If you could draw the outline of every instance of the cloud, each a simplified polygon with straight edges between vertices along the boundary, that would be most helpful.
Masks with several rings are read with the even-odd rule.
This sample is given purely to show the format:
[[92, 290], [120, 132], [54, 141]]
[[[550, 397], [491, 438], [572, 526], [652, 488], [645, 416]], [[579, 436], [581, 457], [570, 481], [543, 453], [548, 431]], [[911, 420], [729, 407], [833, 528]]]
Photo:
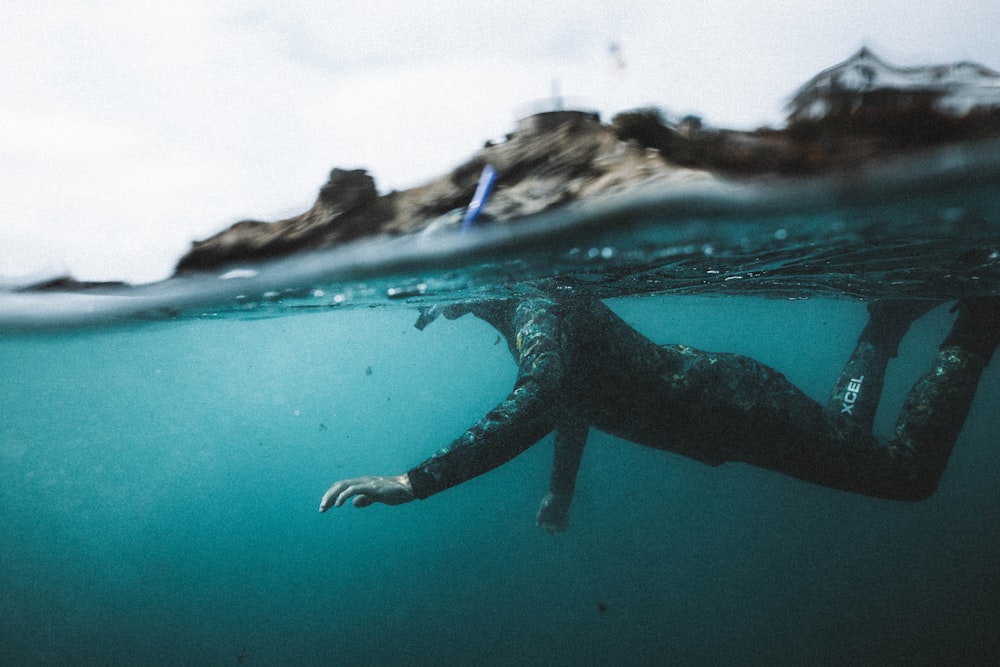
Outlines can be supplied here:
[[[699, 113], [711, 124], [741, 127], [780, 123], [783, 103], [799, 84], [867, 42], [900, 64], [975, 59], [998, 68], [1000, 53], [992, 34], [1000, 9], [985, 0], [966, 2], [960, 14], [945, 0], [929, 0], [918, 7], [900, 0], [851, 4], [824, 1], [808, 5], [779, 0], [745, 3], [711, 0], [685, 7], [649, 0], [628, 3], [512, 0], [501, 7], [445, 0], [402, 3], [374, 0], [203, 3], [178, 0], [169, 4], [44, 2], [16, 4], [5, 11], [5, 39], [0, 42], [0, 208], [0, 274], [25, 273], [40, 267], [66, 267], [80, 278], [150, 280], [165, 277], [192, 239], [202, 238], [242, 218], [275, 219], [307, 208], [332, 166], [370, 168], [382, 190], [406, 187], [445, 172], [491, 137], [507, 132], [530, 101], [548, 96], [555, 79], [566, 96], [608, 114], [636, 105], [657, 104], [677, 113]], [[619, 39], [628, 66], [622, 73], [609, 71], [606, 47], [611, 38]]]

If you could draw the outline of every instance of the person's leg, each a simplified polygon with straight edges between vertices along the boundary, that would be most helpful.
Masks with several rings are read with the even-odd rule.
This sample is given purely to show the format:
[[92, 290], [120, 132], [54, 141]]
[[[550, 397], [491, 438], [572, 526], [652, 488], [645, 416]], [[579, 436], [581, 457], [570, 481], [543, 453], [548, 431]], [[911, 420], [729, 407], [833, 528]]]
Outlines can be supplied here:
[[[914, 500], [925, 498], [935, 490], [969, 410], [982, 372], [1000, 341], [1000, 297], [983, 300], [966, 299], [959, 303], [960, 316], [929, 370], [912, 389], [904, 405], [893, 440], [878, 439], [858, 420], [834, 417], [779, 375], [769, 377], [760, 394], [768, 398], [758, 406], [758, 416], [749, 442], [737, 450], [731, 459], [774, 470], [815, 484], [889, 499]], [[878, 368], [878, 357], [869, 368]]]
[[859, 337], [857, 345], [834, 386], [827, 404], [827, 413], [831, 418], [856, 424], [865, 431], [871, 431], [880, 399], [889, 360], [897, 355], [898, 346], [911, 324], [935, 306], [939, 302], [912, 300], [873, 301], [868, 307], [869, 321]]
[[940, 348], [931, 367], [912, 388], [906, 399], [895, 428], [896, 443], [914, 453], [912, 475], [923, 483], [917, 483], [917, 492], [927, 496], [936, 489], [972, 404], [982, 372], [989, 363], [1000, 341], [1000, 297], [978, 297], [960, 300], [956, 307], [959, 312], [956, 322]]

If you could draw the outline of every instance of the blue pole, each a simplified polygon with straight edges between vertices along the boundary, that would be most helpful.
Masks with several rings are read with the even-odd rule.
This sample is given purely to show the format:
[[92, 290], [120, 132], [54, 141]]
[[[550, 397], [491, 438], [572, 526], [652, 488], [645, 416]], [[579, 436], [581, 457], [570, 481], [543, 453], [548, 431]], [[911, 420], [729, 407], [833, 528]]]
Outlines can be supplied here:
[[464, 232], [471, 228], [483, 209], [487, 202], [497, 179], [497, 171], [492, 165], [488, 164], [484, 166], [480, 177], [476, 191], [468, 206], [462, 221], [461, 231]]

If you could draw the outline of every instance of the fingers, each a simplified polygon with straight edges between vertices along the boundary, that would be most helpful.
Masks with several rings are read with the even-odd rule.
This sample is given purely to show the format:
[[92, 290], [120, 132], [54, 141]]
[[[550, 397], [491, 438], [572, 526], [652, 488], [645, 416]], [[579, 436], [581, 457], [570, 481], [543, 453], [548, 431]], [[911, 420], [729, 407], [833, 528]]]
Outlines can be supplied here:
[[321, 501], [319, 511], [324, 512], [331, 507], [339, 507], [350, 497], [359, 493], [358, 487], [359, 479], [353, 480], [342, 480], [335, 483], [324, 495]]
[[568, 527], [568, 517], [567, 519], [557, 520], [544, 520], [540, 519], [537, 521], [537, 525], [544, 529], [548, 535], [552, 535], [566, 531]]
[[550, 493], [543, 498], [540, 504], [536, 519], [537, 525], [543, 528], [550, 535], [559, 532], [563, 532], [567, 529], [569, 521], [569, 499]]
[[319, 509], [321, 513], [332, 507], [340, 507], [349, 499], [354, 497], [353, 503], [355, 507], [366, 507], [377, 501], [373, 496], [376, 489], [371, 477], [337, 481], [323, 496]]
[[322, 513], [326, 511], [331, 505], [334, 492], [334, 487], [332, 487], [322, 496], [319, 508], [319, 512]]

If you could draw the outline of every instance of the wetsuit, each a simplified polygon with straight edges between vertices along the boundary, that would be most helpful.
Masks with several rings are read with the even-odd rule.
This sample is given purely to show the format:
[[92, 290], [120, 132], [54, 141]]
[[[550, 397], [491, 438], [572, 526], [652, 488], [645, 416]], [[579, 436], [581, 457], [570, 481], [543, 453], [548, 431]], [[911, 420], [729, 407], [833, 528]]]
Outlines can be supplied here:
[[935, 490], [970, 407], [980, 377], [1000, 339], [1000, 325], [982, 334], [983, 327], [960, 318], [928, 371], [911, 390], [898, 421], [893, 439], [878, 438], [870, 433], [887, 363], [911, 320], [894, 333], [873, 319], [862, 335], [826, 406], [808, 397], [779, 372], [752, 359], [734, 354], [705, 352], [681, 345], [658, 345], [641, 335], [597, 299], [559, 299], [544, 295], [450, 306], [450, 319], [470, 312], [493, 325], [505, 338], [518, 364], [517, 381], [509, 396], [452, 443], [408, 472], [414, 494], [421, 499], [502, 465], [554, 430], [556, 450], [550, 491], [570, 496], [590, 426], [637, 443], [691, 457], [712, 466], [734, 460], [777, 471], [812, 483], [878, 497], [905, 500], [923, 499]]

